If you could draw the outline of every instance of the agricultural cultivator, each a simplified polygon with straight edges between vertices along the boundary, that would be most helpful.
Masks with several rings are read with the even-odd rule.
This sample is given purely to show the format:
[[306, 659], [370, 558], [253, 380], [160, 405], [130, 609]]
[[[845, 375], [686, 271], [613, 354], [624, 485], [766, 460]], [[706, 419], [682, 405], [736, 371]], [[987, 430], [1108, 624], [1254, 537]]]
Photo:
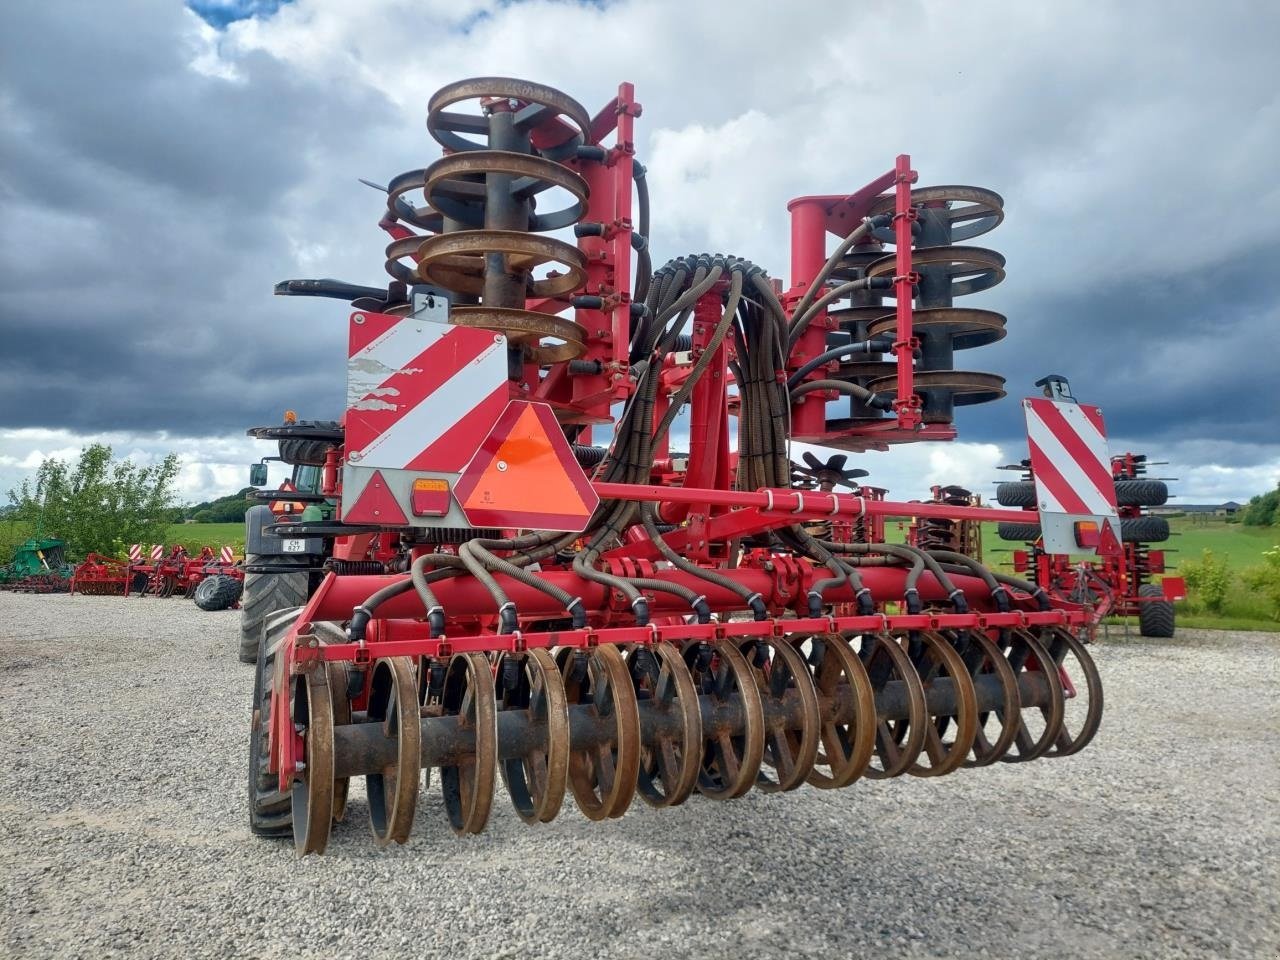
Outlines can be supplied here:
[[242, 567], [236, 563], [230, 546], [217, 551], [206, 545], [197, 556], [190, 555], [184, 546], [177, 545], [166, 551], [163, 546], [153, 545], [145, 556], [140, 544], [129, 547], [129, 561], [122, 561], [91, 552], [73, 571], [70, 586], [71, 592], [91, 595], [148, 596], [162, 598], [177, 596], [193, 599], [197, 605], [206, 610], [226, 609], [238, 602], [244, 575]]
[[[953, 302], [1003, 279], [1004, 258], [971, 242], [1002, 221], [1002, 198], [976, 186], [918, 187], [908, 156], [855, 193], [791, 201], [791, 286], [740, 255], [693, 253], [651, 268], [651, 212], [644, 168], [634, 157], [633, 125], [641, 110], [628, 83], [594, 116], [562, 92], [524, 81], [488, 77], [451, 84], [431, 97], [426, 126], [445, 156], [386, 185], [386, 289], [321, 280], [285, 281], [277, 292], [350, 300], [347, 409], [342, 424], [259, 428], [271, 440], [323, 433], [312, 455], [320, 483], [302, 518], [250, 523], [251, 575], [296, 577], [295, 606], [259, 613], [249, 758], [250, 826], [260, 834], [292, 836], [300, 854], [323, 851], [354, 777], [364, 777], [376, 843], [406, 841], [425, 772], [436, 766], [451, 829], [462, 834], [484, 829], [499, 779], [523, 821], [552, 821], [569, 795], [591, 820], [621, 817], [636, 796], [656, 807], [801, 787], [843, 788], [862, 778], [934, 777], [993, 764], [1072, 755], [1092, 739], [1102, 718], [1101, 680], [1078, 634], [1087, 612], [1031, 583], [996, 572], [935, 537], [913, 546], [884, 543], [885, 516], [954, 521], [1034, 520], [1025, 513], [942, 501], [902, 503], [864, 485], [846, 456], [909, 441], [953, 439], [955, 408], [1004, 396], [1002, 377], [954, 367], [954, 356], [1002, 338], [1004, 317]], [[792, 438], [846, 451], [792, 463]]]
[[[1004, 540], [1025, 542], [1029, 549], [1013, 551], [1014, 571], [1029, 575], [1050, 594], [1088, 608], [1092, 625], [1109, 616], [1138, 617], [1141, 636], [1173, 637], [1175, 628], [1174, 602], [1186, 598], [1185, 582], [1181, 577], [1162, 576], [1166, 569], [1165, 550], [1151, 548], [1150, 544], [1167, 542], [1171, 532], [1166, 518], [1146, 513], [1146, 508], [1164, 505], [1170, 496], [1165, 480], [1147, 477], [1148, 457], [1126, 452], [1110, 459], [1123, 548], [1107, 556], [1087, 559], [1067, 553], [1046, 551], [1038, 521], [1000, 522], [997, 534]], [[1022, 471], [1023, 479], [997, 485], [997, 501], [1003, 505], [1033, 510], [1038, 506], [1032, 460], [1026, 460], [1007, 469]]]
[[15, 550], [13, 559], [8, 563], [0, 566], [0, 590], [33, 593], [67, 592], [72, 570], [65, 558], [65, 542], [55, 538], [33, 537], [23, 542]]

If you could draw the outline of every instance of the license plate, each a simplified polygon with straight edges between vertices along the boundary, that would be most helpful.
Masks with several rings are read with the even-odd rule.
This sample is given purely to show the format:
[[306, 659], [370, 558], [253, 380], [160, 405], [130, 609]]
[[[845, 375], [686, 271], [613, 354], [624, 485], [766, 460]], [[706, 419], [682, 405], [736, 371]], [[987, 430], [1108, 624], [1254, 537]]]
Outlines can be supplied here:
[[303, 539], [284, 539], [282, 542], [282, 548], [285, 553], [301, 553], [305, 552], [307, 542]]

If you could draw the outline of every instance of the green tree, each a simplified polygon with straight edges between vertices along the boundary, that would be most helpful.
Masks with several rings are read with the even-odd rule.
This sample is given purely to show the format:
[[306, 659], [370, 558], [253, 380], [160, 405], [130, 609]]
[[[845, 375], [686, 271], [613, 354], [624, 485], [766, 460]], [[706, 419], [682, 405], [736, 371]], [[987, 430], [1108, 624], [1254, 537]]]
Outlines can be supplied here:
[[1241, 512], [1241, 520], [1243, 524], [1253, 526], [1274, 526], [1280, 517], [1280, 483], [1276, 489], [1265, 494], [1254, 496]]
[[1224, 608], [1230, 581], [1226, 559], [1215, 556], [1212, 550], [1204, 549], [1200, 561], [1192, 561], [1181, 564], [1178, 571], [1183, 574], [1186, 583], [1204, 609], [1211, 613], [1220, 614]]
[[59, 537], [67, 541], [71, 552], [78, 557], [90, 552], [115, 553], [115, 543], [162, 543], [165, 539], [179, 465], [178, 457], [171, 453], [156, 465], [141, 467], [127, 460], [114, 461], [110, 445], [94, 444], [83, 448], [75, 465], [56, 459], [46, 459], [37, 470], [34, 479], [25, 480], [19, 488], [8, 491], [14, 519], [38, 525], [43, 535]]
[[1275, 546], [1263, 553], [1264, 565], [1245, 571], [1244, 578], [1246, 583], [1266, 600], [1272, 619], [1280, 620], [1280, 546]]

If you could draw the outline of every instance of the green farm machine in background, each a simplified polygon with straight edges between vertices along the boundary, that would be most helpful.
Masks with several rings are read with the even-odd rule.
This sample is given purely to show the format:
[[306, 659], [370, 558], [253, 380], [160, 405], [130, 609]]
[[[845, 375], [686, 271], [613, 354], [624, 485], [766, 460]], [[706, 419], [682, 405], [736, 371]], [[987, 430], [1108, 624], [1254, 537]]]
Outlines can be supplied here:
[[0, 567], [0, 589], [37, 593], [64, 592], [68, 589], [72, 568], [65, 560], [65, 541], [56, 538], [33, 537], [20, 544], [16, 549], [12, 561]]

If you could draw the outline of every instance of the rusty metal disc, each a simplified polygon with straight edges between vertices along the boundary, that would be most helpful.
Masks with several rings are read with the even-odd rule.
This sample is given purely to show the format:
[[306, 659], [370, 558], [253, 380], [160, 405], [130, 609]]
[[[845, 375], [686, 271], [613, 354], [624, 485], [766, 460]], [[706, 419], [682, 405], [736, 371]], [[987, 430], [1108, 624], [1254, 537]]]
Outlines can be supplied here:
[[[328, 664], [328, 680], [331, 697], [331, 704], [334, 728], [352, 724], [351, 704], [347, 694], [347, 684], [348, 672], [345, 664], [335, 661]], [[349, 778], [335, 778], [332, 816], [335, 822], [341, 822], [345, 816], [349, 787]]]
[[821, 750], [807, 779], [811, 785], [824, 789], [844, 788], [856, 781], [866, 769], [875, 750], [876, 724], [875, 695], [867, 672], [862, 662], [840, 635], [832, 634], [813, 638], [810, 661], [818, 696], [821, 727]]
[[1013, 748], [1000, 759], [1004, 762], [1025, 762], [1042, 756], [1053, 747], [1062, 732], [1065, 714], [1065, 695], [1056, 663], [1040, 639], [1028, 630], [1017, 628], [1009, 632], [1006, 656], [1022, 683], [1023, 677], [1040, 687], [1038, 701], [1029, 704], [1024, 694], [1020, 725]]
[[755, 783], [764, 754], [765, 726], [762, 699], [751, 668], [744, 656], [729, 639], [707, 644], [692, 642], [685, 647], [682, 656], [689, 667], [699, 694], [708, 697], [715, 708], [737, 708], [743, 721], [735, 728], [725, 724], [703, 731], [704, 741], [698, 784], [699, 792], [712, 799], [724, 800], [744, 796]]
[[942, 776], [955, 770], [963, 763], [972, 749], [977, 730], [977, 704], [976, 693], [966, 665], [948, 639], [933, 631], [914, 632], [908, 639], [908, 651], [924, 688], [927, 705], [931, 691], [938, 689], [946, 693], [951, 707], [945, 712], [930, 711], [925, 728], [925, 743], [922, 755], [928, 759], [928, 764], [917, 761], [907, 771], [912, 775], [922, 777]]
[[1013, 744], [1021, 725], [1021, 701], [1016, 675], [1000, 648], [984, 633], [972, 630], [967, 636], [971, 646], [966, 660], [973, 678], [990, 674], [999, 678], [1004, 699], [1000, 709], [979, 714], [972, 754], [964, 765], [970, 767], [979, 767], [989, 765], [1004, 756]]
[[320, 665], [293, 679], [291, 718], [295, 728], [304, 741], [303, 766], [291, 789], [292, 824], [295, 847], [300, 856], [323, 852], [327, 844], [333, 819], [334, 783], [334, 727], [328, 671]]
[[537, 156], [500, 150], [475, 150], [443, 157], [426, 169], [424, 194], [428, 204], [445, 216], [477, 229], [484, 227], [488, 177], [496, 175], [511, 178], [510, 191], [514, 200], [526, 201], [553, 187], [560, 187], [571, 195], [572, 202], [558, 210], [530, 215], [529, 232], [547, 232], [568, 227], [579, 221], [586, 212], [589, 187], [585, 179], [566, 166]]
[[642, 746], [637, 785], [643, 800], [655, 808], [682, 804], [696, 787], [700, 769], [703, 737], [700, 706], [692, 675], [677, 649], [666, 641], [649, 648], [637, 646], [628, 653], [627, 661], [639, 698], [645, 701], [650, 711], [674, 716], [677, 720], [678, 736], [662, 734]]
[[[1004, 214], [1002, 197], [993, 191], [984, 188], [962, 185], [941, 185], [914, 189], [910, 192], [912, 206], [945, 204], [949, 206], [937, 208], [935, 212], [946, 217], [951, 223], [951, 240], [957, 242], [972, 239], [992, 230], [1002, 222]], [[877, 199], [870, 207], [869, 216], [895, 212], [895, 196], [886, 195]], [[889, 227], [876, 231], [876, 236], [886, 242], [894, 242], [893, 229]]]
[[425, 190], [425, 167], [402, 173], [393, 178], [387, 186], [387, 208], [396, 219], [433, 233], [440, 233], [443, 229], [443, 216], [428, 205], [417, 207], [405, 198], [405, 195], [415, 190]]
[[[921, 680], [897, 638], [888, 635], [866, 634], [861, 637], [859, 656], [867, 670], [873, 688], [877, 693], [875, 751], [864, 775], [871, 779], [885, 779], [902, 775], [915, 763], [924, 746], [928, 719], [926, 698]], [[897, 690], [906, 706], [906, 717], [889, 717], [879, 695], [891, 685]]]
[[440, 765], [440, 776], [444, 805], [452, 828], [456, 834], [481, 833], [488, 822], [496, 778], [497, 756], [497, 711], [492, 672], [486, 655], [478, 652], [454, 654], [446, 671], [441, 702], [443, 716], [457, 716], [459, 729], [472, 738], [470, 750], [454, 758], [454, 762]]
[[524, 756], [501, 760], [501, 774], [518, 815], [525, 823], [544, 823], [552, 821], [560, 810], [567, 787], [570, 739], [568, 705], [564, 684], [554, 659], [547, 650], [538, 648], [519, 656], [516, 683], [503, 690], [500, 706], [502, 710], [527, 710], [530, 724], [541, 732], [539, 740]]
[[[468, 306], [451, 308], [448, 321], [454, 325], [489, 330], [505, 334], [511, 346], [522, 346], [531, 362], [546, 365], [577, 358], [585, 352], [586, 331], [578, 324], [566, 318], [521, 309]], [[541, 342], [544, 338], [561, 341], [546, 345]]]
[[[951, 395], [955, 405], [963, 406], [989, 402], [1002, 398], [1006, 395], [1004, 378], [994, 374], [954, 370], [915, 371], [913, 377], [914, 392], [944, 391]], [[875, 393], [891, 397], [897, 397], [897, 374], [870, 381], [866, 386]]]
[[380, 771], [365, 777], [371, 828], [378, 847], [386, 846], [392, 841], [403, 844], [411, 832], [420, 783], [421, 731], [413, 660], [408, 657], [380, 658], [374, 665], [369, 695], [368, 720], [381, 725], [383, 735], [397, 743], [396, 762]]
[[[802, 656], [786, 638], [760, 638], [744, 640], [739, 647], [751, 668], [763, 704], [765, 725], [762, 765], [775, 771], [772, 777], [762, 769], [757, 775], [756, 786], [764, 792], [787, 792], [804, 783], [813, 768], [822, 732], [818, 697], [812, 676]], [[790, 694], [799, 705], [800, 721], [798, 729], [792, 730], [784, 703]]]
[[[442, 87], [433, 94], [428, 105], [427, 129], [444, 148], [455, 151], [476, 151], [487, 143], [489, 124], [487, 116], [452, 112], [448, 108], [470, 100], [489, 101], [500, 99], [516, 102], [520, 107], [516, 119], [517, 126], [532, 130], [553, 120], [567, 121], [574, 127], [584, 143], [590, 140], [591, 117], [584, 107], [571, 97], [551, 87], [514, 78], [480, 77], [462, 80]], [[468, 139], [464, 133], [484, 138], [484, 144]], [[571, 135], [564, 143], [576, 146], [577, 138]], [[561, 144], [554, 144], [546, 152], [557, 152]]]
[[636, 694], [621, 653], [612, 644], [602, 644], [588, 654], [585, 669], [579, 670], [574, 649], [563, 649], [557, 657], [564, 681], [568, 703], [586, 706], [595, 716], [612, 722], [613, 734], [610, 742], [579, 750], [570, 749], [569, 780], [576, 802], [583, 813], [591, 820], [621, 817], [628, 807], [636, 791], [641, 740]]
[[[1053, 627], [1047, 648], [1059, 666], [1059, 675], [1070, 688], [1065, 690], [1064, 717], [1062, 728], [1053, 745], [1044, 755], [1048, 757], [1063, 757], [1077, 753], [1093, 739], [1100, 725], [1103, 711], [1103, 691], [1101, 678], [1093, 658], [1079, 638], [1062, 627]], [[1078, 670], [1068, 669], [1069, 659], [1074, 659]], [[1081, 691], [1078, 684], [1082, 677], [1086, 687]], [[1088, 699], [1082, 706], [1080, 702], [1082, 693]]]
[[[912, 321], [913, 336], [928, 332], [937, 332], [949, 337], [954, 349], [967, 349], [985, 346], [1003, 339], [1006, 334], [1006, 317], [993, 311], [968, 308], [934, 308], [920, 308], [913, 310]], [[897, 329], [896, 315], [891, 313], [872, 322], [868, 329], [868, 335], [874, 337], [885, 336], [894, 337]]]
[[[526, 296], [533, 298], [551, 298], [563, 296], [581, 287], [586, 281], [586, 256], [576, 247], [554, 238], [507, 230], [473, 230], [427, 237], [420, 243], [417, 253], [419, 259], [416, 271], [418, 279], [450, 290], [477, 295], [483, 294], [487, 258], [500, 254], [504, 272], [513, 275], [522, 274], [528, 276]], [[542, 279], [532, 278], [532, 271], [548, 263], [556, 263], [565, 267], [567, 272]]]
[[869, 325], [878, 322], [895, 318], [895, 306], [889, 305], [843, 307], [838, 309], [829, 310], [827, 316], [842, 327], [849, 328], [855, 328], [860, 324]]
[[[938, 272], [946, 275], [951, 280], [950, 295], [957, 298], [988, 289], [1000, 283], [1005, 277], [1005, 258], [996, 251], [980, 247], [946, 246], [915, 248], [912, 252], [912, 269]], [[896, 254], [889, 254], [867, 266], [866, 272], [869, 277], [893, 277], [897, 271]]]

